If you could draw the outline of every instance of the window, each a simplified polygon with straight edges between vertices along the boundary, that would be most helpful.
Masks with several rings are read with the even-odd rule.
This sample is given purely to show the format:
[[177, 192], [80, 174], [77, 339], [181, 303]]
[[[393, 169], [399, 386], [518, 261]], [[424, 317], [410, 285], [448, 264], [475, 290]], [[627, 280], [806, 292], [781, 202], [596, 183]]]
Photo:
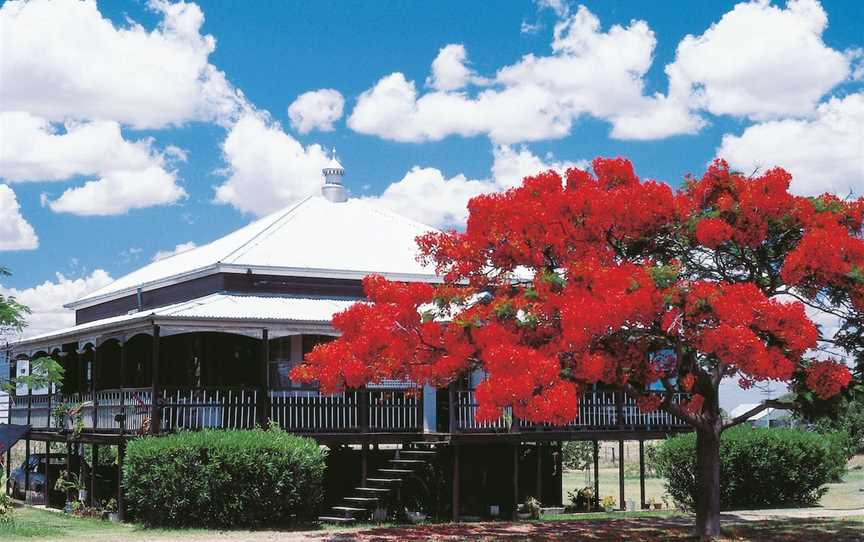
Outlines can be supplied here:
[[270, 341], [270, 359], [268, 375], [270, 389], [317, 389], [317, 385], [312, 385], [291, 381], [290, 372], [316, 345], [332, 340], [333, 337], [322, 335], [304, 335], [277, 338]]

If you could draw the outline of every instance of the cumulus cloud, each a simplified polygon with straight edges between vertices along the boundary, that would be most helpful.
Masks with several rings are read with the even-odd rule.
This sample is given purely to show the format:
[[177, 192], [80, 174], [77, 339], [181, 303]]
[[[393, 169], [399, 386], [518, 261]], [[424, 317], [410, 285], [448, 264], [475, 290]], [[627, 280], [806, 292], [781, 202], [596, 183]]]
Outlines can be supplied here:
[[123, 213], [131, 209], [171, 203], [185, 197], [186, 193], [177, 183], [176, 171], [169, 170], [169, 163], [187, 158], [181, 148], [171, 147], [161, 152], [154, 148], [152, 137], [130, 142], [123, 138], [120, 125], [115, 121], [67, 122], [62, 132], [50, 122], [26, 112], [0, 112], [0, 176], [10, 182], [43, 181], [65, 181], [78, 176], [96, 176], [82, 186], [68, 189], [56, 201], [48, 202], [52, 210], [83, 215], [110, 215]]
[[230, 130], [221, 148], [227, 166], [223, 172], [228, 179], [216, 189], [215, 202], [229, 204], [242, 211], [261, 215], [272, 212], [312, 194], [319, 193], [323, 182], [322, 170], [329, 160], [323, 148], [316, 144], [305, 147], [284, 131], [279, 124], [258, 113], [247, 113]]
[[468, 66], [467, 53], [463, 44], [449, 44], [439, 50], [438, 56], [433, 60], [431, 68], [432, 73], [425, 83], [432, 88], [441, 91], [451, 91], [461, 89], [470, 83], [483, 84], [488, 82], [481, 78], [472, 70]]
[[400, 180], [391, 184], [380, 196], [366, 198], [423, 223], [440, 227], [458, 227], [464, 225], [468, 215], [467, 204], [470, 199], [480, 194], [504, 190], [519, 185], [524, 177], [551, 169], [562, 172], [571, 167], [587, 167], [587, 161], [576, 162], [556, 161], [549, 155], [545, 160], [531, 153], [525, 146], [515, 149], [510, 146], [502, 145], [493, 149], [493, 164], [490, 179], [468, 179], [463, 173], [448, 178], [437, 168], [415, 166]]
[[288, 112], [292, 127], [302, 134], [308, 133], [313, 130], [334, 131], [334, 123], [342, 117], [344, 104], [343, 96], [336, 89], [321, 89], [302, 94], [289, 106]]
[[246, 107], [245, 99], [208, 60], [215, 47], [215, 38], [199, 33], [205, 17], [195, 3], [150, 0], [149, 7], [162, 16], [158, 26], [150, 32], [132, 20], [124, 27], [117, 27], [101, 15], [95, 1], [59, 2], [38, 0], [27, 2], [6, 2], [0, 9], [0, 47], [3, 51], [3, 61], [0, 65], [0, 99], [3, 109], [27, 111], [50, 121], [64, 121], [68, 119], [112, 120], [137, 128], [158, 128], [195, 120], [227, 124]]
[[431, 167], [423, 168], [415, 166], [400, 180], [389, 185], [380, 197], [371, 198], [396, 212], [414, 219], [422, 223], [437, 226], [450, 226], [464, 224], [467, 219], [467, 203], [474, 196], [495, 190], [495, 186], [491, 181], [471, 180], [460, 174], [448, 179], [440, 170]]
[[52, 211], [88, 216], [102, 216], [122, 214], [130, 210], [173, 203], [187, 196], [184, 189], [177, 185], [176, 172], [167, 171], [156, 165], [140, 170], [119, 170], [108, 173], [95, 180], [86, 182], [83, 186], [67, 189], [55, 200], [47, 202]]
[[178, 244], [171, 250], [164, 250], [157, 251], [155, 255], [153, 256], [152, 261], [158, 261], [193, 249], [197, 247], [197, 243], [190, 241], [183, 243]]
[[812, 113], [822, 96], [849, 76], [849, 59], [842, 53], [829, 48], [821, 38], [829, 20], [818, 0], [789, 0], [784, 9], [763, 0], [738, 4], [700, 36], [687, 35], [678, 45], [675, 61], [665, 67], [669, 78], [670, 96], [680, 99], [687, 97], [693, 107], [704, 108], [712, 114], [742, 116], [763, 120], [785, 116], [805, 116]]
[[725, 134], [715, 155], [725, 158], [734, 168], [747, 172], [778, 166], [785, 167], [793, 176], [791, 190], [802, 195], [815, 195], [825, 192], [832, 192], [842, 197], [851, 191], [858, 196], [864, 195], [864, 93], [859, 92], [842, 98], [833, 98], [818, 107], [815, 118], [809, 119], [790, 119], [770, 121], [755, 124], [745, 129], [741, 135]]
[[[618, 118], [629, 113], [635, 116], [651, 105], [650, 98], [643, 96], [643, 77], [651, 65], [656, 40], [654, 34], [644, 21], [633, 21], [628, 26], [614, 25], [606, 31], [602, 31], [599, 19], [582, 5], [572, 16], [555, 6], [549, 6], [566, 17], [555, 24], [551, 56], [527, 55], [514, 64], [500, 68], [492, 80], [472, 80], [473, 74], [465, 65], [467, 56], [462, 45], [450, 45], [441, 50], [434, 63], [429, 81], [432, 91], [419, 94], [414, 83], [398, 72], [383, 77], [371, 88], [361, 94], [348, 122], [352, 130], [398, 141], [418, 142], [439, 140], [450, 135], [472, 136], [487, 135], [497, 143], [509, 143], [563, 137], [569, 134], [574, 121], [581, 115], [589, 115], [616, 123]], [[677, 116], [665, 115], [664, 133], [692, 132], [699, 128], [699, 121], [686, 113]], [[461, 90], [468, 81], [484, 83], [486, 87], [473, 95]]]
[[497, 187], [501, 189], [506, 189], [520, 185], [524, 177], [552, 169], [563, 175], [567, 169], [575, 167], [582, 169], [590, 168], [590, 164], [586, 159], [575, 162], [567, 161], [556, 161], [552, 155], [547, 155], [545, 160], [531, 153], [527, 147], [523, 145], [516, 149], [507, 145], [498, 145], [493, 150], [493, 163], [491, 173]]
[[34, 287], [24, 289], [8, 288], [0, 285], [0, 294], [7, 296], [14, 296], [21, 303], [29, 307], [32, 312], [27, 317], [28, 324], [24, 331], [23, 337], [36, 335], [74, 325], [74, 311], [64, 308], [63, 305], [109, 284], [113, 280], [107, 272], [101, 269], [97, 269], [88, 276], [75, 279], [67, 277], [60, 273], [56, 274], [54, 281], [46, 281]]
[[0, 214], [3, 218], [0, 222], [0, 251], [21, 250], [29, 250], [38, 248], [38, 238], [33, 228], [25, 219], [21, 213], [19, 204], [13, 190], [5, 184], [0, 184]]
[[[455, 44], [444, 47], [434, 61], [425, 94], [400, 71], [386, 75], [361, 95], [347, 122], [354, 131], [402, 142], [436, 141], [452, 135], [467, 137], [484, 135], [500, 144], [566, 137], [579, 117], [585, 115], [610, 122], [612, 138], [646, 140], [696, 133], [708, 123], [701, 113], [742, 116], [758, 120], [810, 115], [826, 92], [850, 77], [860, 79], [860, 54], [855, 50], [840, 52], [827, 47], [822, 38], [828, 18], [817, 0], [790, 0], [785, 7], [773, 6], [766, 0], [738, 4], [701, 35], [688, 35], [679, 43], [674, 61], [666, 66], [668, 92], [644, 93], [644, 77], [651, 67], [657, 38], [646, 22], [637, 20], [603, 29], [598, 18], [583, 5], [572, 11], [567, 2], [541, 1], [539, 6], [554, 11], [559, 19], [554, 27], [550, 55], [527, 54], [515, 63], [500, 68], [492, 79], [481, 79], [468, 68], [465, 47]], [[466, 90], [470, 82], [481, 88], [471, 91]], [[523, 25], [522, 31], [534, 31], [536, 27]]]

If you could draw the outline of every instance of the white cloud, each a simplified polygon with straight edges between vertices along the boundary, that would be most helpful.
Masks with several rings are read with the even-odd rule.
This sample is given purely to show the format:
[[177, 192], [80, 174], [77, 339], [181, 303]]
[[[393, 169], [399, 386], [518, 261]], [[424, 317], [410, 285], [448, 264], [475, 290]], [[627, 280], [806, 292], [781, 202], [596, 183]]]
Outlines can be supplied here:
[[464, 224], [467, 218], [467, 203], [474, 196], [495, 190], [495, 185], [489, 181], [470, 180], [461, 174], [448, 179], [437, 168], [423, 168], [415, 166], [399, 181], [389, 185], [382, 195], [372, 199], [400, 214], [410, 217], [422, 223], [437, 226], [448, 226]]
[[197, 247], [196, 243], [192, 241], [181, 243], [176, 245], [173, 250], [157, 251], [155, 255], [153, 256], [152, 261], [156, 261], [161, 260], [174, 255], [189, 251]]
[[[643, 77], [650, 67], [656, 40], [654, 34], [644, 21], [633, 21], [627, 27], [615, 25], [603, 32], [598, 18], [581, 5], [576, 12], [555, 24], [551, 56], [526, 55], [516, 63], [499, 69], [486, 88], [473, 95], [460, 90], [473, 76], [465, 65], [464, 47], [452, 45], [444, 48], [433, 65], [433, 73], [429, 81], [434, 90], [418, 95], [415, 83], [398, 72], [383, 77], [370, 89], [362, 93], [348, 121], [349, 127], [356, 131], [398, 141], [418, 142], [441, 139], [451, 135], [471, 136], [488, 135], [494, 142], [505, 143], [564, 137], [569, 134], [574, 121], [581, 115], [590, 115], [616, 123], [619, 117], [636, 116], [653, 103], [651, 98], [643, 96]], [[673, 133], [689, 133], [698, 129], [699, 122], [685, 112], [677, 116], [664, 114], [664, 136]], [[628, 130], [620, 129], [615, 135], [630, 136]], [[552, 6], [557, 11], [565, 8]]]
[[10, 187], [4, 184], [0, 184], [0, 222], [0, 251], [37, 249], [39, 243], [38, 238], [32, 226], [25, 220], [20, 211], [20, 207], [14, 192]]
[[404, 215], [423, 223], [441, 227], [463, 226], [468, 217], [467, 204], [471, 198], [480, 194], [500, 191], [519, 185], [524, 177], [552, 169], [562, 173], [570, 167], [588, 167], [587, 162], [556, 161], [550, 156], [545, 160], [534, 155], [524, 145], [517, 150], [502, 144], [493, 149], [493, 162], [491, 179], [473, 180], [461, 174], [448, 178], [437, 168], [415, 166], [400, 180], [390, 185], [380, 196], [367, 198]]
[[302, 134], [308, 133], [313, 130], [330, 131], [334, 130], [333, 124], [342, 117], [344, 104], [343, 96], [335, 89], [321, 89], [302, 94], [289, 105], [288, 112], [292, 127]]
[[790, 119], [764, 122], [750, 126], [739, 136], [728, 134], [724, 135], [715, 155], [725, 158], [732, 167], [746, 172], [778, 166], [785, 168], [793, 175], [791, 190], [800, 195], [815, 195], [825, 192], [833, 192], [842, 197], [852, 191], [858, 196], [864, 195], [864, 93], [850, 94], [842, 99], [834, 98], [819, 106], [815, 118], [808, 120]]
[[113, 280], [107, 272], [101, 269], [97, 269], [87, 276], [76, 279], [68, 278], [57, 272], [55, 281], [46, 281], [34, 287], [25, 289], [7, 288], [0, 285], [0, 294], [7, 296], [14, 296], [21, 303], [29, 307], [32, 312], [26, 317], [28, 324], [24, 331], [24, 336], [31, 336], [67, 327], [74, 325], [74, 311], [63, 308], [63, 305], [107, 285]]
[[185, 190], [177, 185], [176, 172], [167, 171], [155, 165], [141, 170], [115, 170], [95, 180], [86, 182], [83, 186], [67, 189], [58, 199], [47, 202], [52, 211], [88, 216], [101, 216], [122, 214], [130, 210], [173, 203], [187, 196]]
[[23, 110], [48, 120], [61, 122], [69, 119], [112, 120], [138, 128], [156, 128], [197, 120], [226, 124], [247, 106], [244, 97], [226, 81], [224, 74], [207, 62], [215, 47], [215, 38], [199, 33], [204, 20], [202, 10], [194, 3], [174, 3], [152, 0], [148, 6], [162, 17], [157, 27], [150, 32], [131, 20], [125, 27], [116, 27], [99, 13], [95, 1], [59, 2], [37, 0], [28, 2], [6, 2], [0, 9], [0, 48], [3, 52], [3, 61], [0, 65], [0, 101], [4, 110]]
[[323, 149], [317, 144], [304, 147], [295, 139], [284, 132], [279, 124], [271, 121], [260, 113], [247, 113], [232, 127], [221, 147], [227, 166], [223, 173], [229, 178], [216, 189], [215, 201], [229, 204], [242, 211], [262, 215], [279, 209], [306, 196], [319, 193], [323, 182], [322, 168], [330, 161]]
[[557, 161], [551, 156], [547, 156], [545, 160], [531, 153], [526, 146], [522, 146], [516, 151], [512, 146], [500, 145], [493, 148], [493, 157], [492, 176], [497, 186], [502, 189], [506, 189], [520, 185], [524, 177], [529, 176], [552, 169], [562, 174], [568, 169], [575, 167], [586, 169], [591, 166], [585, 159], [577, 162], [563, 161]]
[[679, 99], [689, 99], [692, 107], [703, 108], [716, 115], [746, 116], [758, 120], [789, 116], [804, 116], [812, 113], [822, 96], [849, 76], [849, 60], [841, 53], [826, 46], [821, 36], [828, 23], [827, 14], [817, 0], [789, 0], [784, 8], [770, 4], [767, 0], [758, 0], [738, 4], [700, 36], [687, 35], [678, 45], [675, 61], [665, 68], [669, 78], [670, 96]]
[[0, 112], [0, 176], [11, 182], [40, 181], [64, 181], [77, 176], [96, 176], [82, 186], [69, 188], [54, 202], [45, 194], [42, 201], [55, 211], [84, 215], [111, 215], [123, 213], [131, 209], [173, 203], [186, 196], [185, 190], [178, 185], [176, 172], [168, 169], [169, 162], [186, 159], [186, 152], [172, 145], [162, 153], [153, 147], [152, 137], [132, 142], [123, 139], [119, 123], [113, 121], [67, 122], [63, 134], [48, 121], [24, 112]]
[[435, 90], [444, 91], [452, 91], [460, 89], [471, 83], [476, 84], [483, 84], [487, 81], [477, 76], [468, 66], [467, 53], [463, 44], [449, 44], [439, 50], [438, 54], [432, 63], [431, 69], [432, 73], [425, 83]]

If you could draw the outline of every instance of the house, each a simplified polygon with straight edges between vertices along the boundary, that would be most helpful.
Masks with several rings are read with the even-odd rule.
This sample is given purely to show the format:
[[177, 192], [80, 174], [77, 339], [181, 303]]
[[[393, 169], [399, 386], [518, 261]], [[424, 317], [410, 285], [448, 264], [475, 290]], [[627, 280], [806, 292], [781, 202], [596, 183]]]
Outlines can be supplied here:
[[[561, 504], [561, 442], [568, 440], [640, 440], [659, 438], [688, 428], [683, 422], [664, 412], [643, 413], [621, 393], [598, 389], [582, 396], [579, 417], [564, 427], [536, 425], [505, 415], [495, 423], [477, 423], [472, 374], [443, 391], [407, 382], [385, 382], [331, 396], [320, 395], [315, 387], [292, 382], [288, 372], [315, 346], [336, 336], [331, 317], [364, 297], [360, 279], [373, 272], [395, 280], [437, 282], [440, 277], [415, 259], [415, 237], [431, 228], [357, 198], [349, 198], [341, 181], [345, 171], [334, 157], [324, 171], [323, 191], [208, 244], [149, 264], [66, 306], [75, 310], [75, 325], [13, 343], [5, 352], [20, 375], [27, 373], [29, 360], [50, 355], [64, 365], [66, 377], [57, 391], [17, 389], [10, 411], [10, 423], [28, 426], [27, 454], [31, 440], [67, 442], [69, 420], [56, 418], [57, 403], [79, 405], [82, 429], [79, 441], [94, 447], [117, 446], [121, 462], [126, 441], [143, 432], [152, 434], [204, 428], [249, 428], [276, 422], [283, 430], [306, 435], [329, 447], [328, 501], [352, 504], [336, 508], [331, 518], [348, 521], [377, 504], [379, 494], [407, 480], [418, 465], [436, 462], [446, 471], [451, 516], [491, 514], [495, 509], [513, 511], [530, 494], [547, 504]], [[623, 466], [619, 502], [624, 503]]]
[[[792, 419], [788, 410], [780, 410], [772, 408], [768, 408], [748, 418], [746, 423], [753, 427], [765, 428], [766, 427], [790, 427], [792, 424]], [[759, 403], [745, 403], [739, 405], [732, 410], [730, 414], [730, 418], [736, 418], [759, 406]]]

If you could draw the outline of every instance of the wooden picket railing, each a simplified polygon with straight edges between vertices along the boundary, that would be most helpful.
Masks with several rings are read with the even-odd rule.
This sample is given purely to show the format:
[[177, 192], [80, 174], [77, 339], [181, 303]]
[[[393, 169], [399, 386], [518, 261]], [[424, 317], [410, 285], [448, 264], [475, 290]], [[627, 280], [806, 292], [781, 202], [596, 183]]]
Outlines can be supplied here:
[[[160, 390], [157, 403], [161, 431], [194, 430], [207, 428], [230, 429], [248, 429], [268, 419], [275, 422], [286, 431], [307, 434], [340, 433], [414, 433], [423, 431], [424, 421], [422, 389], [409, 384], [389, 387], [375, 386], [327, 396], [308, 390], [271, 390], [265, 395], [256, 388], [209, 388], [205, 389], [169, 388]], [[9, 397], [9, 423], [29, 425], [34, 429], [73, 430], [77, 427], [86, 431], [139, 433], [147, 428], [152, 417], [152, 391], [148, 388], [125, 388], [70, 394], [50, 394]], [[474, 390], [457, 390], [453, 395], [451, 432], [475, 433], [517, 431], [661, 430], [685, 427], [687, 423], [664, 411], [642, 412], [631, 397], [615, 392], [587, 392], [580, 397], [578, 416], [566, 425], [537, 424], [513, 417], [511, 409], [506, 409], [497, 420], [480, 422], [476, 419], [477, 405]], [[56, 407], [61, 404], [75, 407], [74, 414], [58, 421]], [[673, 399], [679, 403], [686, 399], [686, 394], [676, 394]]]
[[[556, 430], [614, 430], [618, 429], [637, 430], [648, 430], [687, 427], [687, 422], [665, 411], [642, 412], [631, 397], [617, 392], [586, 392], [579, 399], [579, 407], [577, 417], [566, 425], [538, 424], [525, 420], [513, 419], [512, 410], [507, 407], [499, 418], [493, 421], [476, 421], [477, 404], [474, 390], [456, 391], [456, 429], [460, 432], [498, 432], [511, 431], [517, 428], [521, 431]], [[674, 394], [673, 402], [680, 403], [687, 398], [689, 394]]]

